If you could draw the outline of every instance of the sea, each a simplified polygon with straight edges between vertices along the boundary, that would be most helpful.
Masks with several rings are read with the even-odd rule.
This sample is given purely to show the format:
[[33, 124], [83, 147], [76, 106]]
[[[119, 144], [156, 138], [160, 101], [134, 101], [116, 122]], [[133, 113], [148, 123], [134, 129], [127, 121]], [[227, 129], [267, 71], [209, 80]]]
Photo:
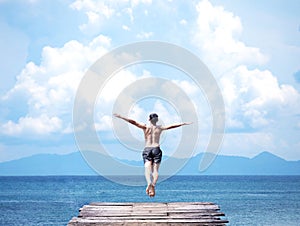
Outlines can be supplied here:
[[[79, 208], [86, 204], [94, 202], [212, 202], [220, 206], [220, 211], [225, 213], [224, 219], [230, 220], [227, 225], [300, 225], [300, 176], [173, 176], [157, 184], [155, 198], [150, 198], [145, 193], [145, 186], [131, 186], [115, 183], [101, 176], [14, 176], [12, 177], [0, 177], [0, 225], [66, 225], [72, 217], [77, 216]], [[131, 176], [127, 180], [135, 180]]]

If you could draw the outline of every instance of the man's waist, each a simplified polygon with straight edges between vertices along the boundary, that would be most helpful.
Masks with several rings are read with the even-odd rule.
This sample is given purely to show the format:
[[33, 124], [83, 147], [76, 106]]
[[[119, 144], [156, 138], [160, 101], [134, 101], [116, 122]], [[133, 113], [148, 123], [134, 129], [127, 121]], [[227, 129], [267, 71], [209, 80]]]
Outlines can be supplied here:
[[154, 148], [160, 148], [160, 145], [152, 146], [148, 146], [148, 145], [143, 148], [147, 149], [146, 148], [152, 149], [151, 148], [153, 149]]

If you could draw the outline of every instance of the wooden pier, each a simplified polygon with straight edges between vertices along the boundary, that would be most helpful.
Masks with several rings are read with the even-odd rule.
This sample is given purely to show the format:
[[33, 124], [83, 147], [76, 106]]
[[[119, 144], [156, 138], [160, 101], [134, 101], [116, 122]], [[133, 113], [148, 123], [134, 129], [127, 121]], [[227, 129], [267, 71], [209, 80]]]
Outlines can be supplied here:
[[91, 203], [80, 208], [78, 217], [73, 217], [68, 224], [69, 226], [98, 225], [128, 225], [132, 226], [145, 225], [177, 226], [182, 225], [204, 225], [213, 226], [226, 225], [228, 220], [220, 218], [226, 215], [218, 210], [220, 210], [218, 205], [208, 202], [182, 202], [160, 203], [150, 202], [148, 203]]

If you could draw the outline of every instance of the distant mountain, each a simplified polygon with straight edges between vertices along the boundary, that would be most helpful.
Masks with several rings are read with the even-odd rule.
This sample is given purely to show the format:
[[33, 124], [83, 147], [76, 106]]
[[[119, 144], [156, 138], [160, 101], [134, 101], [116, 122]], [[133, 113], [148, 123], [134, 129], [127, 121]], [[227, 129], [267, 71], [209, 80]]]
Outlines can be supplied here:
[[11, 161], [7, 162], [0, 163], [0, 175], [6, 175], [4, 176], [11, 175], [97, 175], [88, 165], [80, 153], [81, 152], [76, 152], [66, 155], [47, 154], [43, 154], [33, 155], [33, 156]]
[[[300, 175], [300, 161], [287, 161], [279, 157], [268, 152], [263, 152], [253, 158], [240, 157], [234, 156], [227, 156], [217, 155], [213, 163], [203, 174], [206, 175]], [[195, 174], [196, 171], [202, 158], [203, 154], [200, 154], [195, 157], [191, 159], [187, 165], [181, 170], [179, 174], [187, 175], [191, 174]]]
[[[300, 175], [300, 161], [287, 161], [268, 152], [264, 152], [252, 158], [217, 155], [212, 165], [205, 171], [200, 173], [198, 169], [199, 168], [199, 164], [204, 154], [202, 153], [190, 159], [187, 163], [177, 174], [180, 175]], [[96, 171], [92, 170], [82, 156], [80, 152], [75, 152], [67, 155], [41, 154], [7, 162], [0, 163], [0, 176], [34, 175], [96, 175]], [[127, 164], [135, 166], [142, 166], [144, 162], [140, 161], [119, 160]], [[109, 157], [103, 156], [101, 161], [104, 167], [110, 167], [104, 164]], [[172, 159], [175, 163], [179, 159]]]

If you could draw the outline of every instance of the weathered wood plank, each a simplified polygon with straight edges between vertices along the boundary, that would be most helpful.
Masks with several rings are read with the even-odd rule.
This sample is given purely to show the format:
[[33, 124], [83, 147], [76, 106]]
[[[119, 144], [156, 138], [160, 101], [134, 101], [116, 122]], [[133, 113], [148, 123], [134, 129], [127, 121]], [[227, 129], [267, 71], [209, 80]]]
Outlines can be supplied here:
[[82, 217], [88, 217], [92, 216], [97, 217], [103, 216], [101, 217], [113, 217], [132, 216], [168, 216], [169, 218], [172, 217], [192, 217], [211, 216], [225, 216], [225, 214], [221, 212], [210, 212], [191, 213], [185, 212], [187, 213], [178, 213], [158, 212], [147, 212], [145, 211], [141, 212], [137, 212], [117, 213], [111, 213], [107, 212], [107, 213], [98, 212], [90, 211], [92, 212], [88, 212], [80, 213], [79, 216]]
[[186, 218], [178, 219], [126, 219], [128, 220], [120, 219], [110, 219], [94, 218], [90, 217], [92, 218], [88, 218], [82, 219], [84, 218], [79, 218], [73, 219], [73, 221], [84, 222], [125, 222], [149, 222], [166, 223], [170, 222], [189, 223], [217, 223], [219, 222], [224, 223], [228, 222], [226, 220], [214, 219], [184, 219]]
[[182, 226], [180, 225], [188, 226], [192, 225], [205, 226], [203, 225], [210, 226], [221, 226], [226, 225], [227, 221], [209, 221], [205, 220], [194, 222], [196, 221], [189, 221], [185, 220], [179, 221], [160, 221], [156, 220], [156, 221], [147, 220], [141, 221], [143, 220], [135, 221], [133, 220], [129, 221], [125, 221], [121, 220], [117, 221], [110, 221], [112, 220], [106, 221], [102, 221], [89, 219], [87, 219], [83, 221], [73, 221], [68, 224], [70, 226], [77, 226], [86, 225], [84, 226], [91, 225], [120, 225], [139, 226], [143, 225], [152, 226], [158, 225], [169, 226]]
[[197, 217], [174, 217], [170, 218], [165, 216], [150, 216], [144, 215], [146, 216], [133, 216], [113, 217], [95, 217], [91, 216], [83, 218], [80, 219], [94, 219], [100, 221], [109, 221], [114, 222], [112, 221], [119, 220], [126, 221], [126, 222], [131, 220], [142, 221], [148, 220], [149, 221], [186, 221], [194, 221], [198, 222], [199, 220], [199, 219], [207, 221], [219, 221], [222, 219], [218, 217], [205, 216], [201, 216], [201, 218]]
[[131, 206], [134, 204], [130, 202], [127, 202], [129, 203], [123, 202], [125, 203], [121, 202], [122, 203], [118, 202], [93, 202], [88, 205], [95, 206]]
[[74, 225], [77, 223], [85, 223], [86, 225], [90, 224], [94, 224], [96, 223], [100, 225], [103, 223], [109, 223], [113, 225], [117, 223], [158, 223], [156, 224], [163, 223], [172, 224], [177, 223], [188, 224], [192, 223], [205, 224], [224, 224], [229, 222], [225, 220], [213, 219], [132, 219], [128, 220], [118, 219], [106, 219], [88, 218], [84, 219], [80, 218], [73, 218], [69, 224], [70, 225]]
[[183, 225], [224, 225], [229, 222], [220, 218], [226, 214], [219, 212], [220, 209], [218, 205], [210, 202], [178, 202], [174, 203], [91, 203], [80, 208], [79, 216], [71, 219], [68, 225], [72, 226], [79, 225], [128, 225], [132, 226], [139, 225], [172, 225], [176, 226]]
[[116, 216], [112, 215], [108, 216], [99, 216], [91, 214], [92, 215], [87, 215], [82, 217], [84, 218], [88, 218], [107, 219], [200, 219], [220, 219], [220, 216], [224, 216], [224, 214], [206, 215], [183, 215], [185, 216], [177, 215], [173, 216], [172, 214], [171, 216], [165, 215], [166, 216], [160, 215], [146, 215], [148, 214], [141, 215], [143, 214], [137, 215], [130, 215]]

